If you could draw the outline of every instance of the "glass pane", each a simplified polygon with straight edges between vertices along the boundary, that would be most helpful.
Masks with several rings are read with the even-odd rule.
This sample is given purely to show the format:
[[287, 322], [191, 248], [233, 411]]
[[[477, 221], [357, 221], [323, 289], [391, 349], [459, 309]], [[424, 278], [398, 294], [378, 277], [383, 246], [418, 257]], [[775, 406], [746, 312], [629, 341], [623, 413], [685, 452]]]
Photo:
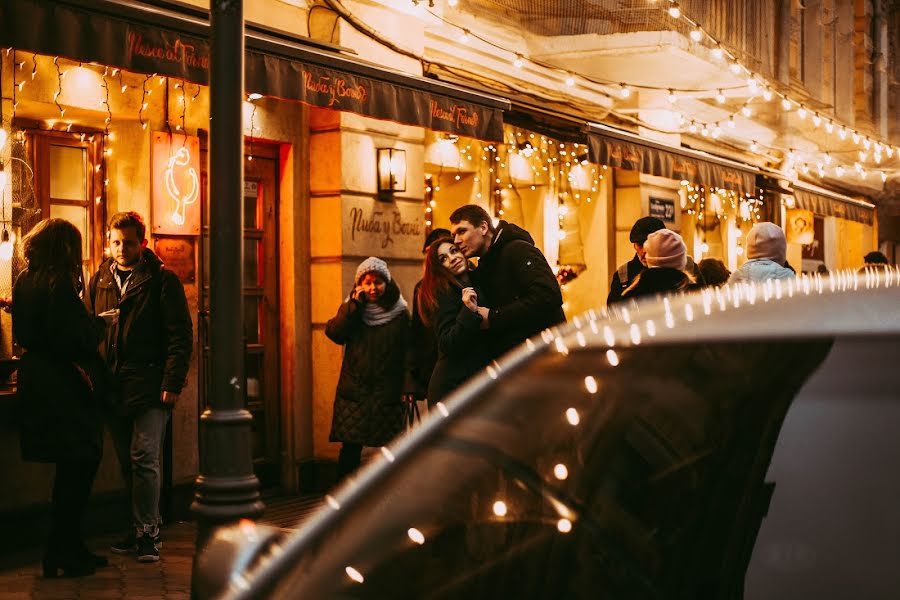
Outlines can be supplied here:
[[259, 253], [260, 245], [258, 240], [245, 238], [244, 243], [244, 255], [243, 259], [244, 265], [244, 285], [249, 286], [257, 286], [261, 285], [259, 264], [261, 257]]
[[50, 184], [50, 197], [56, 199], [79, 200], [87, 200], [86, 170], [86, 150], [82, 148], [65, 146], [51, 145], [49, 158]]
[[86, 261], [90, 259], [90, 232], [88, 215], [88, 211], [86, 207], [78, 206], [50, 204], [50, 218], [61, 218], [68, 221], [77, 227], [82, 236], [82, 258]]
[[245, 356], [245, 369], [246, 369], [248, 405], [261, 404], [263, 396], [263, 384], [262, 386], [263, 369], [262, 365], [263, 355], [259, 353], [247, 353]]
[[256, 182], [249, 181], [245, 183], [244, 206], [244, 227], [248, 229], [260, 229], [258, 210], [259, 198], [258, 194], [259, 184]]
[[244, 321], [246, 339], [246, 343], [251, 344], [255, 344], [260, 342], [260, 335], [259, 331], [260, 319], [259, 310], [260, 312], [260, 298], [253, 296], [245, 296], [244, 300], [245, 322]]

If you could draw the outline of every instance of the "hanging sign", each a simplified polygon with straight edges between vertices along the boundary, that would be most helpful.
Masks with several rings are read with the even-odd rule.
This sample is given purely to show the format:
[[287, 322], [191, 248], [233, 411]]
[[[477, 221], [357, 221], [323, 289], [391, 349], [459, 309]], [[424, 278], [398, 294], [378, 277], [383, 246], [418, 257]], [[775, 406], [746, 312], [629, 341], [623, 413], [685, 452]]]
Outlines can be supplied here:
[[198, 201], [200, 196], [200, 166], [199, 137], [176, 134], [172, 135], [165, 132], [154, 132], [152, 136], [151, 153], [152, 195], [152, 229], [153, 234], [179, 235], [200, 235], [200, 205]]

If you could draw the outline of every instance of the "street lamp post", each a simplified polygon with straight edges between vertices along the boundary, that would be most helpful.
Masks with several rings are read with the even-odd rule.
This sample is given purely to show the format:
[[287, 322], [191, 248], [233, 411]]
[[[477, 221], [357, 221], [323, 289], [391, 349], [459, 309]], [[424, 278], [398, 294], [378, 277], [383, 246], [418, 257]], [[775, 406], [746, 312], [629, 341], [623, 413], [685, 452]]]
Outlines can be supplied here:
[[206, 409], [200, 419], [200, 467], [192, 510], [198, 519], [197, 548], [200, 552], [215, 526], [245, 517], [259, 517], [263, 508], [259, 495], [259, 483], [253, 471], [251, 439], [252, 415], [245, 409], [245, 392], [242, 279], [243, 217], [241, 208], [243, 181], [242, 106], [244, 82], [244, 28], [242, 0], [211, 0], [211, 19], [209, 176], [210, 244], [210, 383]]

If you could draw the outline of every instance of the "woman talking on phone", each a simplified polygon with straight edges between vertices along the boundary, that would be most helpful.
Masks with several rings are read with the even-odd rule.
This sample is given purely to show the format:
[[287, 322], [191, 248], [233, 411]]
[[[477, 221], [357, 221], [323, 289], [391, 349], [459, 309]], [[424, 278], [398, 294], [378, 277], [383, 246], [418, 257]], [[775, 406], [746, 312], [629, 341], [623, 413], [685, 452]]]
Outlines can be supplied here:
[[434, 241], [427, 249], [424, 267], [424, 274], [418, 297], [419, 311], [425, 324], [433, 327], [438, 344], [438, 358], [428, 388], [428, 401], [430, 406], [441, 400], [487, 363], [487, 332], [481, 329], [482, 320], [477, 311], [479, 305], [485, 306], [484, 295], [475, 289], [470, 282], [468, 260], [448, 236]]
[[350, 296], [341, 304], [336, 315], [328, 321], [325, 332], [330, 340], [345, 347], [335, 398], [330, 441], [342, 443], [338, 463], [338, 480], [342, 479], [360, 465], [363, 446], [376, 447], [385, 445], [404, 429], [406, 409], [402, 396], [404, 382], [405, 358], [409, 334], [409, 319], [407, 304], [384, 261], [376, 257], [369, 257], [358, 266]]

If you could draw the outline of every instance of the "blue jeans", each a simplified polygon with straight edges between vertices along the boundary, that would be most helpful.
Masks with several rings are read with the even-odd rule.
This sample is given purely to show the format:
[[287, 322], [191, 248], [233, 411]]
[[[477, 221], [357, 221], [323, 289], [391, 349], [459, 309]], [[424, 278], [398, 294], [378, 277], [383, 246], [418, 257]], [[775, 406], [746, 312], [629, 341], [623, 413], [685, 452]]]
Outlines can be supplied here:
[[126, 489], [130, 495], [133, 523], [136, 531], [153, 534], [161, 523], [159, 508], [161, 475], [160, 457], [167, 423], [171, 412], [164, 408], [151, 407], [129, 416], [113, 415], [109, 416], [109, 428], [121, 469]]

